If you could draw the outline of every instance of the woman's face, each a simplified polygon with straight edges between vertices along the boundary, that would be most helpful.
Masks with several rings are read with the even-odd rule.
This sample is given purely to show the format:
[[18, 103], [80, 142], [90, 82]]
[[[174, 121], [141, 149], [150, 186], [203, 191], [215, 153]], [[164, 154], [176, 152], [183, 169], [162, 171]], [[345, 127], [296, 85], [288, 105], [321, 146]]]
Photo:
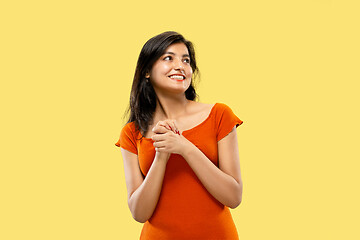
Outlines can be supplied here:
[[184, 43], [176, 43], [171, 45], [166, 49], [164, 54], [155, 62], [150, 72], [146, 77], [150, 77], [150, 81], [152, 84], [157, 94], [162, 93], [183, 93], [187, 90], [191, 83], [192, 73], [192, 69], [190, 65], [190, 58], [188, 50]]

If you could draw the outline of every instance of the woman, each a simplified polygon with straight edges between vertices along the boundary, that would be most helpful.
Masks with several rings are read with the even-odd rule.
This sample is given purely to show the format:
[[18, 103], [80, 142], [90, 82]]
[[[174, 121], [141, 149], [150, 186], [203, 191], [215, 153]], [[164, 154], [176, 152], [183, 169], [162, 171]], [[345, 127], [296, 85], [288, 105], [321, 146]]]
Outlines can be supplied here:
[[228, 207], [235, 208], [240, 204], [242, 197], [242, 183], [240, 170], [236, 129], [242, 122], [227, 105], [221, 103], [207, 104], [194, 101], [197, 95], [193, 86], [193, 78], [198, 72], [193, 45], [178, 33], [169, 31], [158, 35], [148, 40], [142, 49], [138, 60], [130, 97], [130, 116], [128, 122], [123, 128], [116, 146], [121, 147], [124, 165], [126, 184], [128, 192], [128, 205], [135, 220], [144, 224], [140, 239], [238, 239], [238, 235]]

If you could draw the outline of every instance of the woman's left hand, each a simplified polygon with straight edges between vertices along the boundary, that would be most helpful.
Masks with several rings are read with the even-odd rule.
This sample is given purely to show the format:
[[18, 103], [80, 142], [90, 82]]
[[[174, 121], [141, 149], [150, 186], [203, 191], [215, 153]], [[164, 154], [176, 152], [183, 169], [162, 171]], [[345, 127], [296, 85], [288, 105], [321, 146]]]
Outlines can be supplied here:
[[183, 135], [174, 133], [175, 132], [170, 131], [161, 134], [157, 134], [155, 128], [155, 132], [156, 134], [152, 136], [152, 140], [155, 142], [153, 144], [157, 152], [164, 152], [178, 154], [183, 155], [183, 152], [188, 148], [191, 143], [191, 142], [186, 139]]

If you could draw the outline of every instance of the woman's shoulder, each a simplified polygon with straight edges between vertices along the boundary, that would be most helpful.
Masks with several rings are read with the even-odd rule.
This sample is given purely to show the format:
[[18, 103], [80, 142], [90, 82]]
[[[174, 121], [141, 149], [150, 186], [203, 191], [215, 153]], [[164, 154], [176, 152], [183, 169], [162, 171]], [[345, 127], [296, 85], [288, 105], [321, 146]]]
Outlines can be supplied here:
[[133, 120], [132, 122], [128, 122], [123, 126], [122, 130], [135, 130], [135, 123]]
[[135, 137], [138, 133], [140, 131], [138, 131], [136, 126], [135, 121], [131, 121], [133, 122], [129, 122], [124, 125], [121, 131], [122, 134], [131, 135]]
[[198, 107], [211, 107], [217, 105], [215, 106], [222, 107], [228, 107], [228, 105], [222, 102], [207, 103], [194, 101], [191, 101], [192, 104]]
[[207, 118], [218, 118], [222, 116], [224, 114], [231, 113], [229, 114], [233, 113], [232, 109], [226, 104], [221, 102], [209, 103], [194, 102], [191, 104], [193, 104], [191, 112], [193, 113], [197, 113], [203, 116], [201, 117], [203, 118], [207, 116]]
[[204, 111], [205, 112], [219, 112], [228, 111], [232, 109], [226, 104], [221, 102], [209, 103], [194, 102], [193, 111], [198, 112]]
[[209, 103], [204, 103], [200, 102], [192, 101], [192, 111], [195, 112], [199, 112], [206, 111], [204, 112], [211, 110], [216, 104], [217, 103], [213, 104]]

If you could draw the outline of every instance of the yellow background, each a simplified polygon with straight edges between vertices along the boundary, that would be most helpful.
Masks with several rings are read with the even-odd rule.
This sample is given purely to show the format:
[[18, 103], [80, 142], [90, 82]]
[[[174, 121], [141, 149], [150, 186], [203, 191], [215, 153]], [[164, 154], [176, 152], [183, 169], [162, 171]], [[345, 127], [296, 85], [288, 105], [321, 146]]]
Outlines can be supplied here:
[[1, 149], [0, 184], [0, 239], [72, 240], [83, 239], [138, 239], [142, 225], [133, 220], [127, 206], [124, 176], [120, 149], [114, 146], [124, 122], [122, 116], [127, 105], [136, 62], [141, 48], [148, 38], [167, 30], [177, 30], [194, 43], [202, 76], [198, 88], [201, 102], [211, 103], [220, 102], [227, 103], [244, 123], [238, 129], [241, 168], [244, 184], [243, 203], [232, 212], [241, 239], [359, 239], [359, 113], [359, 55], [359, 1], [334, 0], [214, 1], [95, 1], [37, 1], [1, 1], [0, 6]]

